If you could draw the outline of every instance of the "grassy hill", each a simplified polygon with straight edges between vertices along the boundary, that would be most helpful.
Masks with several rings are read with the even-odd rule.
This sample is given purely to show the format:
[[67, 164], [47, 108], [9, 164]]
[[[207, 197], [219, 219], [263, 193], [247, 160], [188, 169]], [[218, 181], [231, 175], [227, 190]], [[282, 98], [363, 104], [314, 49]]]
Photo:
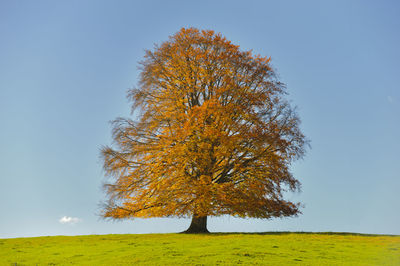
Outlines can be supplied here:
[[139, 264], [154, 265], [190, 264], [195, 265], [228, 265], [235, 264], [252, 265], [256, 264], [265, 265], [289, 265], [293, 264], [306, 265], [400, 265], [400, 236], [369, 235], [340, 233], [305, 233], [272, 232], [268, 233], [217, 233], [201, 235], [173, 234], [114, 235], [64, 236], [6, 239], [0, 239], [0, 265], [63, 265], [67, 264], [90, 265], [135, 265]]

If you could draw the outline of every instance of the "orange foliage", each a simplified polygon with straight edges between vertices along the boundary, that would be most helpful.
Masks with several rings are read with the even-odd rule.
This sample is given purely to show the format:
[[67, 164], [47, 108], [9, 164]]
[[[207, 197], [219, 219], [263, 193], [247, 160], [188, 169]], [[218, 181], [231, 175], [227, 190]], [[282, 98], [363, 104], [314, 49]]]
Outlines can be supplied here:
[[265, 218], [296, 215], [299, 211], [299, 204], [284, 200], [281, 193], [286, 189], [295, 191], [300, 185], [288, 170], [290, 162], [303, 156], [307, 141], [299, 128], [299, 117], [284, 98], [285, 86], [277, 80], [270, 63], [270, 58], [254, 55], [249, 51], [242, 51], [220, 34], [190, 28], [181, 30], [165, 42], [146, 53], [142, 66], [139, 87], [130, 91], [129, 96], [133, 104], [133, 112], [138, 115], [136, 121], [120, 118], [114, 121], [113, 137], [116, 147], [105, 147], [102, 151], [105, 172], [115, 179], [104, 187], [110, 199], [104, 209], [103, 216], [113, 218], [185, 216], [207, 216], [230, 215], [241, 217]]

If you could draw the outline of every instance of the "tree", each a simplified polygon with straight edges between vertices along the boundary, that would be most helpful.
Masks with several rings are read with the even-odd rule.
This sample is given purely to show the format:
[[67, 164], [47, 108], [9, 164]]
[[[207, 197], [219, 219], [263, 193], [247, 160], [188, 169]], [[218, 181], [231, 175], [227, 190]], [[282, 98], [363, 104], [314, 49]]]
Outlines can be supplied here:
[[270, 64], [270, 58], [254, 55], [249, 51], [242, 51], [220, 34], [191, 28], [180, 30], [167, 41], [147, 51], [141, 65], [141, 74], [138, 88], [129, 91], [128, 96], [132, 103], [132, 113], [137, 119], [118, 118], [113, 123], [114, 147], [103, 147], [102, 154], [106, 174], [113, 178], [105, 187], [108, 198], [102, 216], [114, 219], [140, 217], [193, 217], [187, 233], [207, 232], [207, 216], [230, 215], [240, 217], [268, 218], [298, 215], [300, 205], [283, 199], [283, 191], [297, 191], [301, 185], [289, 171], [289, 164], [304, 155], [307, 141], [299, 128], [300, 121], [295, 111], [285, 99], [285, 87], [277, 78]]

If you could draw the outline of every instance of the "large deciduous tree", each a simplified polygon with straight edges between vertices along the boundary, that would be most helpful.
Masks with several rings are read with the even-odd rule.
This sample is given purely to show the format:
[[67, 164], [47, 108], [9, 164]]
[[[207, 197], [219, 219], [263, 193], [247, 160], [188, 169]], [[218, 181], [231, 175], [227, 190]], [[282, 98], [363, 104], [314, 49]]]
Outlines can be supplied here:
[[105, 186], [108, 197], [102, 215], [114, 219], [140, 217], [192, 217], [192, 222], [187, 232], [207, 232], [207, 217], [223, 215], [263, 218], [290, 216], [298, 214], [300, 205], [283, 199], [283, 191], [297, 191], [301, 183], [294, 178], [289, 170], [290, 163], [304, 155], [307, 141], [299, 128], [300, 121], [295, 111], [285, 99], [285, 86], [277, 79], [268, 57], [253, 55], [251, 51], [243, 51], [220, 34], [190, 28], [181, 30], [160, 45], [147, 51], [141, 65], [140, 81], [137, 88], [130, 90], [128, 96], [132, 102], [132, 114], [136, 119], [117, 118], [113, 123], [114, 146], [101, 149], [105, 172], [112, 178]]

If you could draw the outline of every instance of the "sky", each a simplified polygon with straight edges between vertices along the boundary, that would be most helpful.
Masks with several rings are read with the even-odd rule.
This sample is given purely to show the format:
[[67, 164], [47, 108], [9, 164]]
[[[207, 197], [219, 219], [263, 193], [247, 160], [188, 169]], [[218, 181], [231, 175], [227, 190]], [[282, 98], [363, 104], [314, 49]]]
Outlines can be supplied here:
[[214, 232], [325, 231], [383, 234], [400, 234], [400, 140], [400, 3], [394, 0], [374, 1], [363, 0], [321, 1], [110, 1], [87, 0], [57, 1], [15, 1], [1, 0], [0, 5], [0, 238], [59, 235], [181, 232], [189, 226], [190, 219], [167, 218], [109, 221], [99, 218], [101, 202], [106, 199], [101, 185], [105, 180], [100, 153], [101, 147], [112, 143], [110, 121], [120, 116], [130, 118], [130, 104], [126, 98], [127, 90], [137, 85], [139, 72], [138, 63], [144, 57], [144, 51], [164, 41], [183, 27], [215, 30], [245, 50], [270, 57], [281, 81], [287, 85], [288, 98], [298, 109], [302, 129], [312, 145], [304, 158], [291, 166], [293, 174], [302, 184], [302, 192], [286, 194], [286, 199], [303, 202], [302, 214], [297, 217], [270, 219], [241, 219], [225, 216], [208, 219], [208, 229]]

